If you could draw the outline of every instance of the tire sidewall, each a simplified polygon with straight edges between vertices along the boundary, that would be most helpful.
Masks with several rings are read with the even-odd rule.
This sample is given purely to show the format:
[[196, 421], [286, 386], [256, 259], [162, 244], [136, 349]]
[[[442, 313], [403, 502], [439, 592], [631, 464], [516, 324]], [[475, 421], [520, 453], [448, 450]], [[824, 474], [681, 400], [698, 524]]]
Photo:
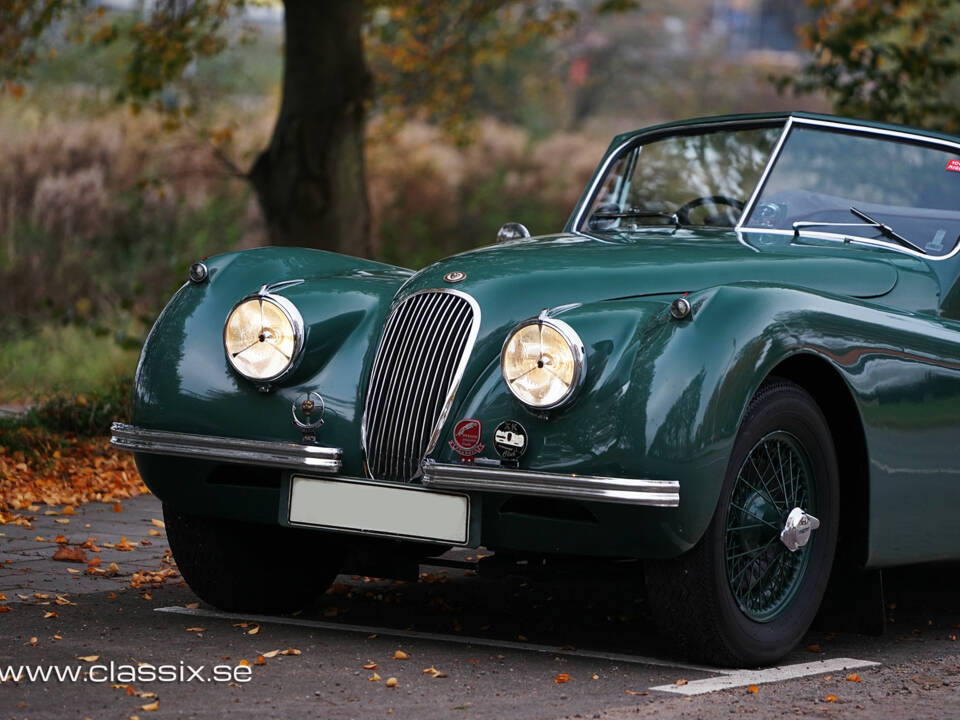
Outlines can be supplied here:
[[[725, 645], [746, 664], [760, 664], [776, 660], [800, 641], [814, 619], [826, 589], [835, 553], [839, 522], [839, 496], [836, 454], [828, 425], [815, 401], [801, 387], [785, 382], [779, 382], [761, 389], [748, 410], [735, 441], [716, 512], [707, 533], [705, 549], [712, 555], [709, 565], [713, 575], [711, 579], [718, 599], [719, 629]], [[789, 433], [802, 445], [810, 461], [817, 503], [816, 515], [821, 522], [820, 528], [814, 531], [808, 544], [810, 555], [801, 582], [791, 603], [769, 622], [758, 622], [743, 614], [729, 586], [725, 556], [725, 536], [731, 496], [741, 465], [754, 447], [764, 436], [779, 430]]]

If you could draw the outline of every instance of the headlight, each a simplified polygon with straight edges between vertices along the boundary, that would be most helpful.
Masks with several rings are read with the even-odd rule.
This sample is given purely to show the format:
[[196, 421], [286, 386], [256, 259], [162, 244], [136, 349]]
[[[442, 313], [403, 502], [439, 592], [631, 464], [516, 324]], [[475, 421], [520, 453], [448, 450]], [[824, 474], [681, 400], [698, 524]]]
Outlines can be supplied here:
[[227, 319], [224, 331], [224, 345], [227, 357], [231, 365], [238, 373], [251, 380], [265, 382], [277, 380], [291, 368], [303, 345], [303, 321], [295, 306], [285, 298], [271, 294], [261, 294], [244, 298], [232, 310]]
[[582, 341], [573, 329], [562, 321], [542, 317], [526, 322], [515, 330], [507, 340], [503, 348], [501, 358], [501, 371], [509, 390], [524, 404], [537, 409], [551, 409], [559, 406], [571, 398], [583, 377], [585, 370], [585, 361]]

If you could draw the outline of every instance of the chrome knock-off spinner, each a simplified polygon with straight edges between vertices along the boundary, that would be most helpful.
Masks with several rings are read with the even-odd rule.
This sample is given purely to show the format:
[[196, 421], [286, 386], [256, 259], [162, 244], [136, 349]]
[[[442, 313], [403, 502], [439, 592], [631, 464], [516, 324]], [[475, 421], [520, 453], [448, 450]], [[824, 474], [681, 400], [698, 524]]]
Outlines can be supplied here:
[[819, 519], [807, 513], [799, 507], [794, 507], [787, 516], [780, 534], [780, 539], [790, 552], [795, 552], [809, 542], [812, 531], [820, 527]]

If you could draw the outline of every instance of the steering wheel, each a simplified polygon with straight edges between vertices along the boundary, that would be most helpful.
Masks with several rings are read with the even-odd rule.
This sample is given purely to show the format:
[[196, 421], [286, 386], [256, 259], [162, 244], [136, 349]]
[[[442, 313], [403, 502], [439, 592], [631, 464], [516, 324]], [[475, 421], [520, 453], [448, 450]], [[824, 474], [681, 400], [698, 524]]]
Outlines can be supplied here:
[[737, 199], [722, 195], [713, 195], [709, 196], [702, 196], [694, 199], [683, 204], [676, 209], [675, 213], [681, 225], [691, 225], [689, 214], [693, 209], [705, 205], [713, 205], [711, 206], [725, 205], [729, 206], [740, 212], [745, 208], [745, 202]]

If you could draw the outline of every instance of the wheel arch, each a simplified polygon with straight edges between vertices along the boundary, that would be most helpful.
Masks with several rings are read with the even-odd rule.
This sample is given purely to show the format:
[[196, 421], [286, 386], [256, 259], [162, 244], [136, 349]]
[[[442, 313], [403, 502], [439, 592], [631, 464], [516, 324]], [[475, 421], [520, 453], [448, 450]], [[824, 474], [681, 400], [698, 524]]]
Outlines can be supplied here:
[[798, 353], [783, 360], [770, 371], [764, 382], [777, 378], [788, 380], [798, 385], [811, 395], [825, 416], [836, 451], [840, 484], [840, 532], [837, 546], [860, 567], [864, 564], [868, 555], [869, 491], [867, 443], [862, 420], [851, 390], [838, 370], [825, 359], [812, 353]]

